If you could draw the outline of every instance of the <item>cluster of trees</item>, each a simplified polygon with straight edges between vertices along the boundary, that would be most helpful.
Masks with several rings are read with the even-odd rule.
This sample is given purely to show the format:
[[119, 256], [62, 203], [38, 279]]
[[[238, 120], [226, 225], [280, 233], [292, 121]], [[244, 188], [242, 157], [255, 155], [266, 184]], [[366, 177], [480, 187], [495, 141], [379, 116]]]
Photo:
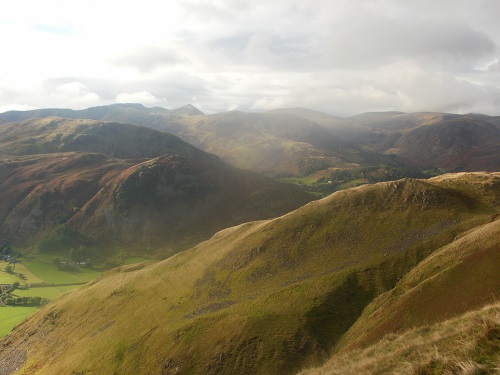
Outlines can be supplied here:
[[329, 168], [332, 166], [331, 162], [325, 159], [320, 159], [308, 158], [301, 161], [298, 166], [298, 170], [301, 176], [308, 176], [318, 171], [321, 171]]
[[371, 166], [352, 169], [335, 171], [330, 174], [329, 179], [334, 183], [344, 183], [349, 181], [362, 179], [369, 183], [373, 183], [396, 180], [407, 177], [408, 178], [427, 178], [441, 174], [443, 172], [437, 169], [427, 169], [412, 167], [389, 165], [382, 165], [378, 166]]
[[17, 297], [12, 295], [13, 291], [14, 291], [19, 287], [20, 283], [15, 281], [12, 285], [8, 286], [4, 286], [0, 287], [0, 305], [13, 306], [40, 306], [44, 305], [50, 301], [46, 298], [38, 297], [39, 296], [29, 297]]
[[49, 302], [48, 298], [43, 298], [38, 296], [32, 297], [16, 297], [10, 296], [4, 297], [2, 294], [0, 297], [0, 304], [3, 304], [7, 306], [42, 306]]
[[4, 244], [0, 245], [0, 255], [13, 255], [12, 247], [11, 246], [9, 242], [5, 242]]
[[426, 169], [395, 165], [380, 165], [376, 166], [368, 166], [351, 169], [339, 170], [334, 171], [328, 176], [322, 177], [312, 184], [303, 184], [299, 183], [298, 186], [304, 190], [313, 193], [321, 194], [325, 196], [339, 190], [368, 183], [373, 183], [397, 180], [403, 178], [429, 178], [444, 173], [444, 172], [438, 169]]

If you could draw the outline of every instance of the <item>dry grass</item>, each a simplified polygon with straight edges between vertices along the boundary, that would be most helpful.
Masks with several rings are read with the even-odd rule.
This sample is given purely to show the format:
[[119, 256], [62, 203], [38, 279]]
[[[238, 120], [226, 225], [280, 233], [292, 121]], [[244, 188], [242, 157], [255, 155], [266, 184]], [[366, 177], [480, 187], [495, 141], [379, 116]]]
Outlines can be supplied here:
[[334, 355], [323, 367], [302, 371], [299, 375], [397, 374], [405, 375], [430, 374], [460, 374], [464, 375], [489, 374], [500, 374], [500, 301], [481, 309], [441, 323], [412, 330], [400, 335], [388, 334], [377, 343], [362, 350], [354, 350], [338, 355]]

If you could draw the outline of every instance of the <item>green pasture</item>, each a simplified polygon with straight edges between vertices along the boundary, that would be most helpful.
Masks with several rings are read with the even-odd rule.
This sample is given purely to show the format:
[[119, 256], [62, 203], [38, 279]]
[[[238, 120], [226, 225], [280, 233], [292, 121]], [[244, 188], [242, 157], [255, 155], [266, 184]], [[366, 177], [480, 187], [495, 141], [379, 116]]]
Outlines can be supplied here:
[[[23, 262], [29, 271], [45, 282], [50, 284], [53, 283], [57, 284], [62, 283], [77, 283], [90, 281], [101, 275], [103, 271], [98, 271], [86, 268], [80, 268], [78, 272], [68, 272], [59, 270], [58, 267], [51, 262], [41, 262], [37, 260], [33, 261], [25, 261]], [[31, 279], [27, 279], [30, 283]]]
[[11, 284], [15, 282], [21, 282], [19, 278], [17, 276], [4, 272], [4, 267], [5, 268], [1, 262], [0, 263], [0, 270], [1, 268], [0, 275], [0, 284]]
[[363, 179], [355, 179], [357, 180], [352, 180], [341, 184], [337, 186], [338, 191], [339, 190], [346, 189], [363, 185], [367, 183], [367, 181]]
[[[9, 263], [0, 260], [0, 284], [12, 284], [18, 281], [21, 285], [28, 284], [37, 284], [41, 283], [54, 284], [46, 287], [33, 287], [29, 289], [17, 289], [12, 294], [13, 297], [33, 297], [38, 296], [43, 298], [54, 299], [66, 292], [79, 287], [78, 285], [61, 286], [57, 284], [86, 283], [100, 276], [105, 271], [82, 267], [79, 268], [78, 272], [69, 272], [60, 270], [54, 263], [54, 259], [60, 257], [56, 255], [36, 253], [34, 254], [26, 254], [20, 258], [21, 262], [16, 264], [13, 272], [25, 274], [27, 281], [21, 280], [17, 275], [4, 272], [5, 268]], [[0, 338], [6, 335], [17, 324], [36, 311], [38, 307], [12, 306], [0, 307]], [[142, 262], [151, 261], [153, 259], [135, 256], [124, 259], [123, 264], [127, 265]], [[60, 261], [68, 261], [61, 258]]]
[[38, 307], [15, 307], [8, 306], [4, 307], [0, 307], [0, 337], [7, 335], [12, 329], [16, 325], [23, 320], [37, 311]]
[[277, 180], [284, 183], [300, 185], [299, 184], [307, 185], [311, 185], [317, 182], [317, 178], [311, 177], [292, 177], [288, 178], [278, 178]]

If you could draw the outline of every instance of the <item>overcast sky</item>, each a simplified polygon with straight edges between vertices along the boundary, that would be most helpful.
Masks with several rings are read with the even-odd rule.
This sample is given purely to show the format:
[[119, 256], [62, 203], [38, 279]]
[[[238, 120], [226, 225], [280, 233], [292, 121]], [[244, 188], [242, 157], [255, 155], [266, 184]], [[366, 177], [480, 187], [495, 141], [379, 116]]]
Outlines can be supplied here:
[[500, 115], [500, 0], [198, 0], [141, 1], [89, 0], [16, 0], [0, 3], [0, 110], [60, 107], [77, 109], [120, 102], [134, 102], [171, 109], [190, 103], [208, 113], [237, 109], [245, 111], [302, 106], [338, 115], [352, 115], [369, 111], [435, 111], [459, 113], [478, 112]]

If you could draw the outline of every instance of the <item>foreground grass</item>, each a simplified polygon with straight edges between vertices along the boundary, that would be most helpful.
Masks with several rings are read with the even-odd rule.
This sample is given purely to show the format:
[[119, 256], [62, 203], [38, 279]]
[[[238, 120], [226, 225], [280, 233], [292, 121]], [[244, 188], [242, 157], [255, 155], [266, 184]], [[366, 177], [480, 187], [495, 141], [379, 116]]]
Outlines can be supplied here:
[[411, 375], [420, 374], [497, 374], [500, 369], [500, 301], [481, 309], [441, 323], [412, 330], [400, 335], [390, 334], [386, 336], [377, 343], [362, 350], [351, 350], [335, 355], [323, 366], [319, 368], [302, 371], [299, 375], [399, 374]]

